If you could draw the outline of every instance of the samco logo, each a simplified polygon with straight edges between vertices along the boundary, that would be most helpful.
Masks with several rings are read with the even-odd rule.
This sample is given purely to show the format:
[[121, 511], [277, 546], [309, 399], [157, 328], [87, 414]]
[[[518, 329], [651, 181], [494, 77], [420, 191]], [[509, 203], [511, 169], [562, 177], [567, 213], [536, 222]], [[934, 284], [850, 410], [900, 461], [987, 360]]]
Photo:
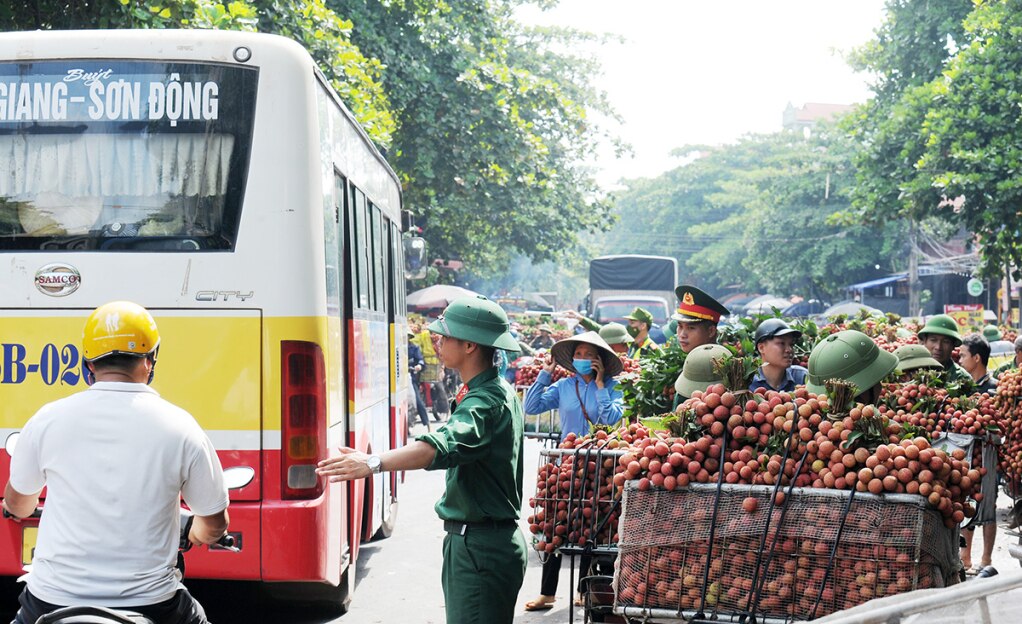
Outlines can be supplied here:
[[66, 296], [76, 291], [81, 283], [81, 277], [79, 271], [71, 265], [60, 263], [53, 263], [40, 268], [35, 275], [35, 284], [39, 291], [50, 296], [59, 297]]

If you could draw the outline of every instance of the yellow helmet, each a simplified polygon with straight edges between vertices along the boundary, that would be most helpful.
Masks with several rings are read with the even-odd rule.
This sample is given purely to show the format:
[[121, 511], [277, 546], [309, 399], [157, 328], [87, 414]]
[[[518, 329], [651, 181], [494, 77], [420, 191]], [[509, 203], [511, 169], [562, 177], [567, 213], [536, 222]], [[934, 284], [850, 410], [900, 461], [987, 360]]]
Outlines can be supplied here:
[[146, 309], [135, 303], [124, 301], [117, 301], [105, 304], [95, 309], [86, 321], [83, 333], [83, 358], [87, 361], [93, 361], [107, 356], [116, 354], [144, 356], [156, 352], [160, 343], [160, 336], [154, 319]]

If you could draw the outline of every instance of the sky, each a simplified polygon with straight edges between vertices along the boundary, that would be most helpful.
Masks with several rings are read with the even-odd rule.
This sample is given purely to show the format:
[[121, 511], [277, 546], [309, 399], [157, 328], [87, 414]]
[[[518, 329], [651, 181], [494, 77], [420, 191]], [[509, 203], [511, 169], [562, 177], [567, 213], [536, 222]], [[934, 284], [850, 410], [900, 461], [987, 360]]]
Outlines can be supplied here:
[[598, 81], [624, 123], [609, 122], [607, 128], [632, 146], [632, 155], [616, 161], [609, 147], [593, 163], [611, 183], [621, 178], [653, 177], [682, 163], [670, 151], [684, 145], [729, 143], [748, 133], [780, 131], [782, 112], [790, 101], [797, 107], [807, 102], [847, 104], [861, 102], [869, 98], [868, 77], [853, 71], [841, 55], [869, 40], [883, 19], [883, 0], [562, 0], [556, 8], [544, 11], [524, 6], [517, 14], [524, 23], [567, 26], [590, 32], [616, 34], [626, 41], [594, 47], [592, 51], [602, 62], [604, 70]]

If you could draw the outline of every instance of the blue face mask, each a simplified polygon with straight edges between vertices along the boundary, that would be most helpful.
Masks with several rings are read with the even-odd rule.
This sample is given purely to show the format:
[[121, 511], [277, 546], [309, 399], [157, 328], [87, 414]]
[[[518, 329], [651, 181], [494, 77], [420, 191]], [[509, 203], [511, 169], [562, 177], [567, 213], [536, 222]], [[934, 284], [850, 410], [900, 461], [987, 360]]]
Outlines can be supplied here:
[[579, 359], [575, 358], [577, 359], [573, 359], [573, 366], [576, 372], [581, 375], [588, 375], [592, 373], [592, 361], [588, 359]]

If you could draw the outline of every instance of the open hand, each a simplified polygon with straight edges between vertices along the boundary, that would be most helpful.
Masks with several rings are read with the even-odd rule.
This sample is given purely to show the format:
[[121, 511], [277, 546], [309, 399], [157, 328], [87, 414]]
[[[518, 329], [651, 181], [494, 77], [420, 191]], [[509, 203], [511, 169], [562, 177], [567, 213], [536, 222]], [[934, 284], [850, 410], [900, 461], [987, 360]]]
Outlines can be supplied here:
[[368, 455], [348, 447], [340, 447], [341, 456], [330, 458], [319, 462], [316, 472], [319, 476], [327, 476], [330, 482], [338, 482], [368, 477], [373, 473], [367, 464]]

